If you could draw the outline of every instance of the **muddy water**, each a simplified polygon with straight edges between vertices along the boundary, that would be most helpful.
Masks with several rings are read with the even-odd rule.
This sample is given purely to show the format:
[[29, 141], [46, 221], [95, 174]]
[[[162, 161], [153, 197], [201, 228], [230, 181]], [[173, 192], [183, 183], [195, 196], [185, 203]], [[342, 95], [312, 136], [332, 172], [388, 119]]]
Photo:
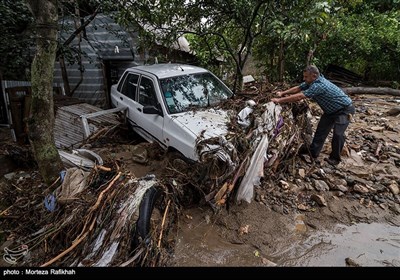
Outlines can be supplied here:
[[337, 225], [333, 231], [321, 231], [313, 233], [297, 243], [282, 249], [282, 251], [274, 253], [274, 257], [279, 259], [279, 265], [284, 266], [346, 266], [345, 259], [350, 258], [357, 264], [361, 266], [400, 266], [400, 228], [386, 224], [372, 223], [370, 224], [360, 223], [349, 226]]
[[247, 244], [233, 244], [221, 238], [217, 231], [217, 227], [210, 222], [207, 217], [188, 216], [181, 223], [180, 230], [178, 234], [174, 260], [172, 266], [193, 266], [197, 267], [208, 266], [270, 266], [275, 264], [279, 266], [346, 266], [345, 258], [350, 258], [357, 264], [361, 266], [400, 266], [400, 228], [386, 224], [373, 223], [369, 224], [362, 223], [349, 226], [337, 225], [334, 229], [327, 231], [309, 230], [303, 222], [304, 218], [301, 214], [293, 218], [293, 230], [290, 239], [294, 242], [280, 242], [274, 251], [263, 253], [265, 257], [261, 257], [257, 249]]

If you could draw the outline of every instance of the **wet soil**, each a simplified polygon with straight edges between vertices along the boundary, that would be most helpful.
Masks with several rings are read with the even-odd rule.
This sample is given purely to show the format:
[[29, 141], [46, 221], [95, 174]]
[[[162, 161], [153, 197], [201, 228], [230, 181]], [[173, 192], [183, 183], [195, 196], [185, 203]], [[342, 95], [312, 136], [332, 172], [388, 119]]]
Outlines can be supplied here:
[[259, 203], [253, 203], [245, 205], [235, 205], [228, 211], [224, 210], [217, 214], [205, 208], [194, 208], [185, 210], [181, 219], [174, 256], [169, 264], [171, 266], [207, 267], [212, 266], [243, 266], [258, 267], [281, 266], [347, 266], [346, 259], [351, 258], [360, 266], [400, 266], [400, 241], [398, 237], [400, 230], [400, 217], [382, 209], [359, 207], [359, 202], [346, 199], [330, 201], [330, 208], [319, 208], [312, 212], [286, 214], [278, 213]]

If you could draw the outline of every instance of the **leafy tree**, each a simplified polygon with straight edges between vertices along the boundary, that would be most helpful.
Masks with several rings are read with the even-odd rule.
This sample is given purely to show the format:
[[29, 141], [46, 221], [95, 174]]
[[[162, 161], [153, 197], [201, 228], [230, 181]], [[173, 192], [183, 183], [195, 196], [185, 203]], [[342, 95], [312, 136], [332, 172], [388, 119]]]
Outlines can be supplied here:
[[[325, 43], [322, 50], [330, 55], [323, 58], [325, 63], [335, 63], [340, 64], [354, 71], [364, 75], [366, 80], [371, 79], [399, 80], [400, 74], [400, 20], [399, 1], [366, 1], [348, 9], [345, 15], [340, 16], [334, 33]], [[332, 48], [332, 46], [341, 46], [337, 48]]]
[[154, 1], [142, 0], [134, 1], [127, 0], [119, 2], [118, 8], [112, 1], [102, 1], [103, 5], [114, 11], [118, 10], [119, 23], [130, 25], [134, 23], [141, 27], [140, 31], [142, 42], [146, 39], [155, 42], [171, 43], [184, 34], [191, 34], [190, 38], [196, 53], [202, 54], [204, 59], [209, 61], [217, 57], [226, 59], [236, 73], [235, 89], [241, 89], [243, 70], [245, 64], [251, 52], [255, 38], [261, 35], [268, 18], [274, 16], [270, 11], [272, 6], [278, 1], [244, 0], [193, 0], [189, 1], [181, 0], [164, 0]]
[[276, 17], [272, 21], [268, 22], [264, 33], [255, 43], [253, 53], [259, 64], [260, 68], [264, 68], [271, 82], [285, 78], [296, 78], [307, 63], [315, 63], [323, 69], [327, 64], [332, 63], [339, 64], [373, 79], [399, 79], [399, 56], [399, 42], [400, 38], [399, 27], [399, 0], [376, 1], [357, 0], [345, 1], [341, 0], [315, 1], [309, 1], [292, 1], [292, 3], [281, 1], [281, 5], [276, 5], [274, 13]]
[[31, 61], [31, 55], [30, 50], [34, 43], [34, 41], [30, 33], [29, 27], [33, 20], [32, 16], [29, 11], [23, 0], [2, 0], [0, 3], [0, 39], [2, 43], [0, 45], [0, 53], [2, 57], [0, 61], [0, 71], [3, 75], [3, 78], [12, 80], [15, 79], [27, 79], [26, 70], [30, 67]]
[[269, 22], [264, 33], [255, 44], [254, 50], [254, 54], [259, 62], [260, 67], [264, 67], [270, 81], [282, 81], [285, 77], [285, 73], [289, 73], [289, 76], [296, 77], [307, 64], [314, 63], [318, 63], [318, 59], [315, 55], [321, 45], [332, 32], [336, 24], [337, 15], [341, 12], [342, 7], [338, 1], [286, 1], [275, 7], [275, 18]]

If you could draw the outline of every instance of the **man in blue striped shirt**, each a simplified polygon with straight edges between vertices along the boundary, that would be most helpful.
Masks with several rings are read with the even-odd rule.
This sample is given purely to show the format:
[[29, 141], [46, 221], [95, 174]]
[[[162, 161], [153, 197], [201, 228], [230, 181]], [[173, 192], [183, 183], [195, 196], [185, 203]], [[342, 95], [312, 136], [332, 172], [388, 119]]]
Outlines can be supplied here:
[[296, 86], [284, 91], [279, 91], [276, 93], [279, 98], [272, 98], [271, 101], [278, 104], [298, 101], [306, 98], [310, 98], [316, 102], [320, 106], [324, 113], [321, 117], [314, 135], [313, 140], [308, 150], [315, 161], [318, 157], [329, 133], [333, 128], [333, 135], [331, 145], [331, 153], [325, 160], [332, 165], [336, 165], [340, 163], [341, 159], [340, 155], [345, 143], [345, 138], [344, 134], [349, 124], [351, 115], [355, 113], [355, 109], [349, 96], [344, 93], [341, 89], [323, 77], [316, 66], [310, 65], [303, 72], [303, 78], [304, 82], [298, 86]]

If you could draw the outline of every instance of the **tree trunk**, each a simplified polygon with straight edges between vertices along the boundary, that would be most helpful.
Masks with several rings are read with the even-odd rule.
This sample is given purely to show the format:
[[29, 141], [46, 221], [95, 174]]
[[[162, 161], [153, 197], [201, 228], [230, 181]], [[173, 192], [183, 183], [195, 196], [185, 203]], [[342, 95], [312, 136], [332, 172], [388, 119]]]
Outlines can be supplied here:
[[391, 88], [371, 87], [349, 87], [341, 89], [350, 95], [357, 94], [368, 94], [385, 95], [400, 96], [400, 90], [393, 89]]
[[238, 67], [236, 73], [236, 79], [237, 81], [235, 83], [235, 93], [241, 93], [243, 90], [243, 78], [242, 69], [239, 68], [241, 67]]
[[29, 138], [33, 152], [43, 179], [47, 184], [51, 184], [59, 175], [59, 172], [64, 168], [55, 144], [53, 132], [54, 128], [53, 80], [54, 66], [56, 54], [57, 42], [57, 26], [58, 16], [57, 11], [57, 0], [26, 0], [35, 19], [36, 29], [36, 53], [31, 67], [32, 71], [31, 78], [32, 89], [31, 112], [28, 122]]
[[283, 39], [280, 40], [279, 53], [279, 67], [278, 80], [279, 82], [283, 82], [284, 74], [284, 43]]

